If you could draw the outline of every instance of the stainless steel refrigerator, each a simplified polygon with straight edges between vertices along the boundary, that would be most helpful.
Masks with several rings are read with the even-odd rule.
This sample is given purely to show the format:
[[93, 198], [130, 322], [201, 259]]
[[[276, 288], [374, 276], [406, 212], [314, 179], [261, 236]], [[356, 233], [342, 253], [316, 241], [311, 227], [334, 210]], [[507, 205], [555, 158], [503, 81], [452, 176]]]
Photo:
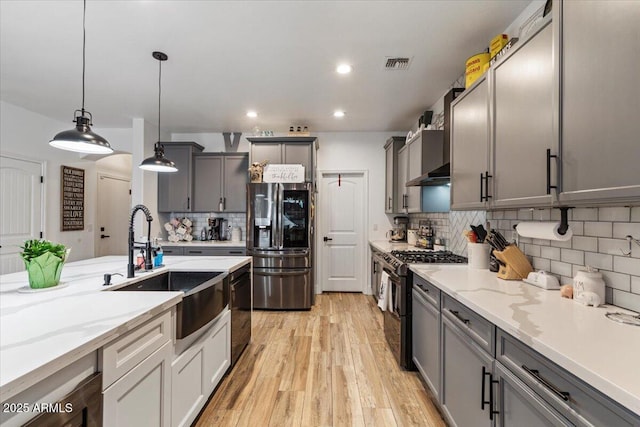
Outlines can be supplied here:
[[247, 192], [248, 201], [247, 226], [247, 254], [253, 257], [253, 307], [260, 309], [279, 309], [283, 310], [310, 309], [314, 301], [314, 291], [312, 257], [313, 233], [313, 196], [311, 183], [250, 183]]

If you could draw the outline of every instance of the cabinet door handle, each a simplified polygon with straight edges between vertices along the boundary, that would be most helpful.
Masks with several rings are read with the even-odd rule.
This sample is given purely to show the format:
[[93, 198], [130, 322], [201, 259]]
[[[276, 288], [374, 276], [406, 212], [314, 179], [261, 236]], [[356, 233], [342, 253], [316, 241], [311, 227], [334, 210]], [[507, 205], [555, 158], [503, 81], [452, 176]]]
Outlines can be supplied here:
[[526, 372], [548, 389], [556, 396], [564, 401], [568, 401], [570, 397], [570, 393], [560, 390], [554, 385], [540, 375], [538, 370], [529, 368], [523, 364], [522, 367]]
[[491, 376], [491, 373], [487, 371], [485, 366], [482, 366], [482, 371], [481, 392], [481, 410], [485, 410], [485, 404], [490, 404], [490, 401], [485, 400], [486, 396], [485, 390], [486, 388], [485, 383], [485, 379], [487, 375]]
[[187, 197], [187, 210], [191, 209], [190, 208], [190, 197]]
[[[499, 414], [499, 411], [494, 411], [494, 390], [493, 386], [500, 382], [496, 380], [493, 380], [493, 376], [492, 372], [487, 370], [485, 366], [482, 366], [482, 375], [481, 406], [481, 410], [485, 410], [485, 405], [488, 405], [489, 413], [489, 419], [492, 420], [494, 415]], [[485, 379], [488, 375], [489, 379], [489, 401], [485, 400], [486, 396], [485, 390], [486, 388], [485, 383]]]
[[551, 193], [551, 189], [557, 189], [557, 186], [552, 186], [551, 183], [551, 160], [552, 158], [557, 159], [558, 155], [552, 155], [550, 149], [546, 149], [546, 194], [550, 195]]
[[244, 253], [241, 251], [229, 251], [230, 254], [237, 254], [241, 255]]
[[467, 325], [470, 323], [469, 319], [466, 319], [461, 316], [457, 310], [448, 309], [454, 317], [455, 317], [462, 322]]
[[483, 202], [484, 200], [483, 191], [484, 187], [483, 185], [484, 175], [482, 172], [480, 175], [480, 202]]
[[226, 210], [226, 197], [223, 197], [223, 210]]
[[492, 178], [492, 174], [491, 176], [488, 171], [485, 171], [485, 201], [489, 201], [487, 200], [493, 197], [488, 194], [489, 186], [489, 178]]
[[196, 250], [189, 250], [189, 253], [192, 254], [202, 254], [202, 251]]

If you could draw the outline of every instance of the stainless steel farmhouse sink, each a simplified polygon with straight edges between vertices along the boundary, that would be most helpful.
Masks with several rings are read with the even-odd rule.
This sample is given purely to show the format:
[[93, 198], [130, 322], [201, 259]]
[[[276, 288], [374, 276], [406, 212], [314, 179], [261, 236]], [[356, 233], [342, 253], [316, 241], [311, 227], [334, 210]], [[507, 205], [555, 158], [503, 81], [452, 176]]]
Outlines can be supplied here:
[[173, 271], [149, 277], [135, 283], [118, 288], [113, 291], [180, 291], [184, 293], [183, 299], [177, 306], [176, 339], [182, 339], [196, 331], [219, 315], [229, 303], [230, 296], [229, 285], [226, 279], [228, 272], [194, 272]]

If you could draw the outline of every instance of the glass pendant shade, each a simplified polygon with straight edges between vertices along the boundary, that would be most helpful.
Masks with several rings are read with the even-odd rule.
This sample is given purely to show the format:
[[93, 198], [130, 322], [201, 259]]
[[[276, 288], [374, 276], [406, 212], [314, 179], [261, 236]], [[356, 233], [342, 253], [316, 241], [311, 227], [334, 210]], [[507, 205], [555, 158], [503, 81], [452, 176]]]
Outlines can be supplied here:
[[75, 128], [58, 133], [48, 144], [54, 147], [60, 149], [76, 152], [94, 154], [110, 154], [114, 152], [107, 140], [92, 131], [90, 126], [91, 120], [83, 114], [76, 117], [74, 121], [77, 124]]
[[151, 171], [160, 172], [177, 172], [178, 170], [174, 162], [164, 157], [164, 150], [158, 142], [155, 147], [155, 155], [144, 160], [139, 166], [140, 169]]

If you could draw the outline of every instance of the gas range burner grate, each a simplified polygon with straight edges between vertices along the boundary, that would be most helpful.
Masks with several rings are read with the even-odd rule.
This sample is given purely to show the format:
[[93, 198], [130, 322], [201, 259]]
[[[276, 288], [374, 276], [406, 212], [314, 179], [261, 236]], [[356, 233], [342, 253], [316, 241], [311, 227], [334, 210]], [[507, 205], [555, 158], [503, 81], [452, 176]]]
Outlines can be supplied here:
[[467, 258], [453, 253], [449, 251], [435, 251], [431, 252], [423, 251], [405, 251], [395, 250], [390, 253], [398, 259], [405, 263], [436, 263], [440, 264], [449, 263], [467, 263]]

